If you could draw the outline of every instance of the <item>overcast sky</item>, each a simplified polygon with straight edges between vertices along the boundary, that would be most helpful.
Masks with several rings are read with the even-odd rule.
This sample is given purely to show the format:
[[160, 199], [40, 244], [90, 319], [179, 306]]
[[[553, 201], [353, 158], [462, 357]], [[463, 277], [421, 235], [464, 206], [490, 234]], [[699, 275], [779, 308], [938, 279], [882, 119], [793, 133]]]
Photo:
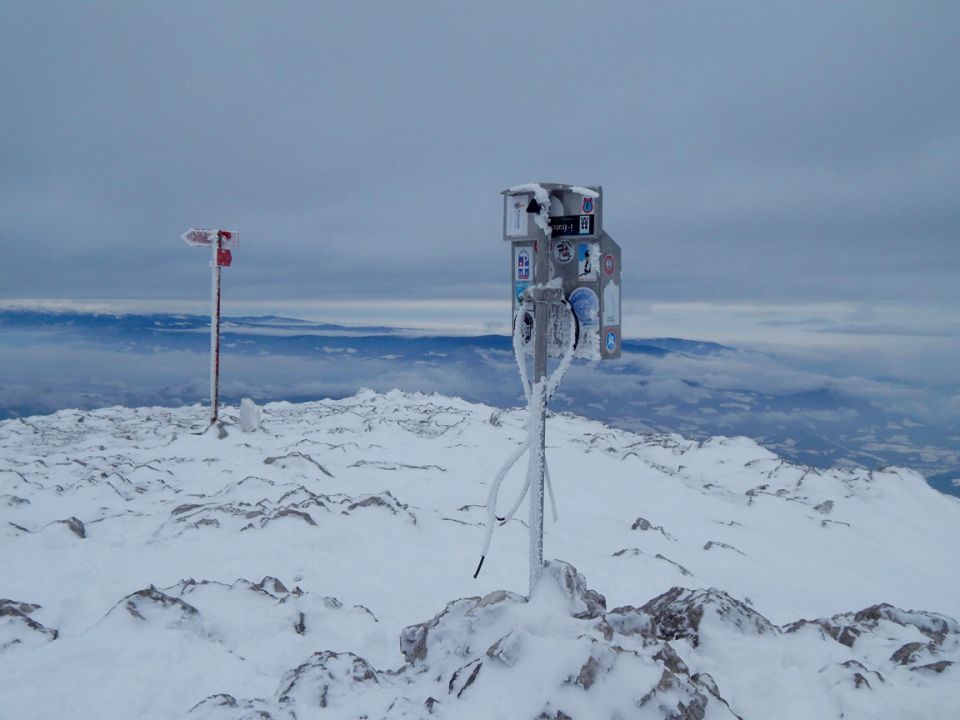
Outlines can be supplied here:
[[[943, 323], [960, 308], [960, 54], [958, 2], [391, 2], [58, 2], [5, 0], [0, 9], [0, 298], [205, 298], [208, 257], [178, 239], [190, 225], [239, 230], [242, 243], [227, 274], [231, 297], [249, 300], [388, 298], [509, 298], [509, 253], [501, 238], [502, 188], [534, 180], [604, 185], [606, 230], [624, 247], [624, 298], [639, 312], [658, 303], [803, 307], [819, 304], [940, 308], [940, 332], [960, 334]], [[796, 322], [825, 320], [798, 310]]]

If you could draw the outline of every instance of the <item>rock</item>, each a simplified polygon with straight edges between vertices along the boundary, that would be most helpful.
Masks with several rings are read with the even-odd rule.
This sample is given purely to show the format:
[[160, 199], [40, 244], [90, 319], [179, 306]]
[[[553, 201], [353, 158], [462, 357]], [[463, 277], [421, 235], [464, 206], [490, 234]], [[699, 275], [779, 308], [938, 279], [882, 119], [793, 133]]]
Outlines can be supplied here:
[[59, 635], [59, 630], [47, 627], [29, 616], [41, 607], [32, 603], [4, 599], [0, 599], [0, 656], [8, 651], [28, 649], [40, 646], [57, 639]]
[[640, 610], [651, 617], [653, 633], [663, 640], [688, 639], [695, 648], [702, 642], [701, 624], [706, 614], [712, 615], [722, 625], [748, 635], [774, 634], [780, 631], [765, 618], [742, 602], [717, 589], [693, 590], [675, 587], [645, 604]]
[[251, 586], [251, 589], [258, 591], [263, 592], [275, 597], [288, 594], [290, 592], [280, 580], [271, 576], [266, 576], [258, 583]]
[[200, 613], [194, 606], [180, 599], [167, 595], [152, 585], [147, 588], [130, 594], [121, 600], [107, 615], [111, 615], [117, 608], [122, 606], [126, 613], [138, 621], [154, 623], [159, 623], [163, 626], [172, 628], [187, 627], [199, 627]]
[[[883, 603], [869, 607], [854, 613], [845, 613], [826, 618], [812, 620], [801, 620], [783, 627], [785, 632], [791, 633], [810, 626], [818, 627], [821, 631], [841, 644], [853, 648], [860, 635], [872, 633], [877, 630], [881, 623], [886, 622], [906, 628], [914, 628], [930, 639], [930, 647], [931, 653], [942, 645], [948, 636], [953, 636], [960, 642], [960, 623], [945, 615], [923, 611], [905, 611], [888, 604]], [[909, 657], [914, 651], [901, 647], [895, 654], [902, 653], [897, 661]]]
[[520, 632], [516, 631], [511, 631], [488, 648], [485, 654], [489, 658], [497, 660], [507, 667], [513, 667], [517, 662], [520, 656], [522, 648], [522, 637]]
[[382, 508], [399, 517], [403, 517], [413, 525], [417, 524], [417, 516], [408, 510], [408, 505], [401, 502], [388, 491], [384, 491], [380, 493], [362, 496], [356, 500], [351, 500], [342, 514], [348, 515], [358, 510], [377, 508]]
[[934, 647], [929, 643], [917, 642], [910, 642], [903, 645], [891, 656], [890, 660], [900, 665], [908, 665], [914, 663], [922, 651], [930, 652]]
[[296, 704], [304, 708], [317, 708], [338, 707], [343, 711], [351, 695], [364, 692], [366, 686], [380, 684], [380, 674], [363, 658], [349, 652], [338, 653], [330, 651], [314, 652], [308, 660], [284, 676], [277, 694], [277, 700], [281, 703]]
[[190, 709], [187, 714], [193, 720], [296, 720], [296, 715], [291, 711], [284, 708], [279, 708], [264, 700], [239, 700], [228, 694], [222, 693], [209, 696]]
[[585, 578], [571, 565], [563, 561], [553, 560], [545, 564], [540, 582], [542, 583], [548, 578], [554, 580], [568, 598], [571, 616], [580, 619], [592, 619], [603, 615], [606, 610], [606, 601], [603, 595], [593, 590], [587, 588]]
[[690, 682], [684, 682], [668, 669], [664, 669], [660, 680], [654, 688], [644, 695], [639, 704], [641, 708], [654, 704], [662, 720], [705, 720], [708, 698]]
[[939, 674], [944, 672], [948, 668], [957, 664], [956, 662], [952, 661], [943, 660], [913, 668], [910, 669], [914, 671], [933, 672]]
[[741, 555], [747, 555], [737, 548], [731, 545], [722, 542], [716, 541], [708, 541], [703, 547], [704, 550], [709, 550], [715, 547], [731, 550]]
[[72, 532], [82, 539], [86, 539], [86, 531], [84, 523], [75, 517], [72, 516], [64, 520], [56, 521], [65, 525], [70, 529], [71, 533]]
[[[604, 707], [599, 720], [618, 717], [648, 716], [678, 720], [705, 720], [708, 707], [711, 719], [735, 718], [710, 676], [692, 677], [688, 664], [670, 644], [658, 639], [652, 631], [654, 623], [648, 611], [626, 606], [606, 614], [604, 596], [588, 588], [585, 578], [568, 562], [549, 562], [531, 598], [502, 590], [453, 601], [428, 621], [406, 627], [400, 634], [400, 648], [406, 663], [399, 670], [379, 671], [363, 658], [348, 652], [320, 651], [286, 674], [272, 699], [240, 701], [230, 696], [212, 696], [197, 707], [210, 712], [210, 719], [258, 717], [251, 710], [262, 711], [265, 718], [283, 711], [302, 717], [323, 716], [382, 718], [386, 720], [423, 719], [439, 711], [444, 717], [539, 717], [554, 720], [584, 720], [583, 707]], [[732, 615], [735, 602], [717, 591], [681, 591], [692, 605], [709, 606], [711, 613]], [[533, 681], [538, 686], [535, 697], [523, 690]], [[505, 702], [512, 710], [504, 716]], [[211, 713], [229, 710], [233, 715]], [[267, 589], [276, 590], [265, 578]]]
[[456, 698], [460, 698], [463, 694], [476, 680], [483, 666], [483, 661], [476, 659], [456, 670], [452, 675], [448, 683], [448, 693], [452, 694], [456, 691]]
[[636, 530], [647, 531], [652, 530], [658, 532], [666, 538], [673, 540], [673, 537], [668, 533], [665, 530], [662, 525], [654, 525], [648, 520], [642, 517], [638, 517], [631, 526], [631, 530]]

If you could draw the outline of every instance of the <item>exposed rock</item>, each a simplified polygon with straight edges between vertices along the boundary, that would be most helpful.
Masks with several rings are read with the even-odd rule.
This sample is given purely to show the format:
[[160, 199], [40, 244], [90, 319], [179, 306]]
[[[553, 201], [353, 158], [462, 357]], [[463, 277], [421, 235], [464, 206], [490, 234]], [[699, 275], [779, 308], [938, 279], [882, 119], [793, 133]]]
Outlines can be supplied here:
[[623, 606], [614, 609], [606, 614], [605, 619], [617, 634], [627, 636], [638, 635], [653, 642], [657, 638], [650, 615], [643, 611], [632, 606]]
[[290, 592], [280, 580], [271, 576], [266, 576], [258, 583], [251, 586], [251, 589], [266, 593], [272, 596], [286, 595]]
[[912, 668], [910, 669], [914, 671], [933, 672], [938, 674], [944, 672], [944, 670], [957, 664], [957, 662], [951, 661], [944, 660]]
[[482, 660], [476, 659], [456, 670], [452, 675], [448, 683], [448, 693], [452, 694], [456, 691], [456, 697], [460, 698], [463, 694], [476, 680], [483, 665]]
[[330, 651], [314, 652], [307, 661], [285, 675], [278, 690], [277, 698], [280, 703], [294, 703], [306, 708], [326, 708], [330, 705], [343, 707], [343, 703], [350, 695], [363, 691], [363, 686], [380, 684], [379, 673], [364, 659], [350, 652], [339, 653]]
[[[432, 647], [443, 648], [462, 657], [466, 655], [467, 648], [459, 645], [452, 648], [444, 648], [443, 642], [450, 632], [444, 633], [444, 626], [453, 624], [464, 625], [463, 630], [470, 634], [476, 631], [476, 622], [484, 624], [494, 619], [508, 606], [526, 602], [526, 598], [515, 593], [500, 590], [490, 593], [482, 598], [478, 597], [463, 598], [448, 603], [445, 609], [428, 621], [403, 628], [400, 637], [400, 649], [408, 664], [415, 665], [426, 662]], [[439, 628], [438, 633], [432, 633]]]
[[47, 627], [29, 616], [41, 607], [32, 603], [4, 599], [0, 599], [0, 656], [9, 650], [33, 648], [47, 643], [57, 639], [59, 635], [59, 630]]
[[325, 467], [308, 454], [295, 451], [282, 456], [270, 457], [265, 458], [263, 462], [268, 465], [275, 465], [282, 469], [289, 469], [293, 470], [304, 469], [310, 470], [315, 468], [328, 477], [335, 477]]
[[606, 601], [603, 595], [587, 587], [585, 579], [572, 565], [563, 561], [555, 560], [546, 563], [543, 570], [543, 577], [552, 577], [568, 597], [571, 617], [582, 619], [592, 619], [600, 616], [606, 611]]
[[199, 616], [199, 612], [196, 608], [180, 599], [167, 595], [151, 585], [149, 588], [143, 589], [127, 596], [121, 601], [126, 612], [133, 617], [142, 621], [162, 617], [166, 624], [181, 624], [192, 621]]
[[[445, 717], [475, 716], [483, 708], [497, 708], [505, 671], [524, 679], [534, 672], [547, 693], [544, 704], [513, 709], [517, 717], [582, 718], [580, 711], [556, 706], [550, 687], [559, 694], [565, 686], [588, 696], [573, 707], [584, 707], [595, 698], [609, 706], [609, 717], [630, 717], [641, 706], [655, 716], [680, 720], [704, 720], [708, 706], [712, 711], [711, 718], [737, 718], [720, 696], [716, 683], [707, 675], [693, 677], [687, 662], [669, 644], [655, 638], [648, 612], [627, 606], [606, 614], [603, 596], [587, 587], [584, 577], [566, 562], [549, 562], [531, 599], [504, 590], [453, 601], [430, 620], [403, 629], [399, 646], [407, 664], [395, 671], [381, 672], [356, 654], [326, 651], [313, 654], [308, 661], [287, 673], [272, 700], [243, 701], [208, 698], [205, 708], [220, 709], [218, 701], [235, 710], [250, 708], [272, 713], [281, 709], [305, 717], [321, 709], [337, 716], [395, 719], [428, 717], [438, 709], [437, 697], [445, 697]], [[720, 615], [733, 612], [719, 601], [727, 597], [714, 591], [698, 591], [707, 597], [698, 601]], [[556, 655], [560, 663], [543, 663], [544, 658]], [[518, 696], [520, 703], [535, 700]], [[307, 621], [300, 615], [298, 622], [305, 626]]]
[[704, 550], [709, 550], [715, 547], [732, 550], [737, 553], [745, 556], [746, 554], [737, 548], [731, 545], [722, 542], [716, 541], [708, 541], [703, 547]]
[[217, 694], [208, 697], [195, 705], [187, 713], [191, 720], [296, 720], [296, 716], [293, 711], [263, 700], [239, 700], [228, 694]]
[[693, 590], [675, 587], [645, 604], [641, 610], [651, 616], [653, 630], [658, 637], [665, 640], [688, 639], [694, 648], [701, 644], [701, 623], [707, 613], [717, 618], [722, 625], [746, 634], [754, 635], [778, 633], [778, 629], [765, 618], [742, 602], [717, 589]]
[[514, 630], [498, 640], [486, 650], [486, 656], [499, 661], [507, 667], [513, 667], [519, 659], [522, 648], [522, 637], [520, 632]]
[[659, 553], [655, 554], [655, 558], [665, 561], [674, 566], [680, 571], [682, 575], [692, 577], [694, 574], [682, 565], [674, 561]]
[[394, 497], [390, 491], [384, 491], [380, 493], [362, 496], [357, 500], [349, 502], [342, 514], [350, 514], [360, 509], [377, 508], [382, 508], [388, 510], [391, 514], [405, 517], [412, 525], [417, 525], [417, 519], [415, 515], [408, 510], [408, 505], [401, 503], [398, 499]]
[[910, 642], [903, 645], [891, 656], [890, 660], [900, 665], [914, 664], [922, 651], [930, 652], [934, 647], [931, 643], [915, 642]]
[[[923, 611], [905, 611], [883, 602], [854, 613], [846, 613], [814, 620], [801, 620], [784, 626], [784, 632], [792, 633], [809, 626], [815, 626], [841, 644], [852, 648], [861, 635], [875, 631], [881, 623], [887, 622], [904, 627], [913, 627], [931, 640], [930, 649], [932, 650], [941, 645], [948, 636], [955, 636], [960, 641], [960, 623], [945, 615]], [[902, 646], [895, 654], [898, 663], [909, 657], [916, 650], [906, 650]]]
[[638, 517], [631, 526], [631, 530], [639, 530], [644, 531], [653, 530], [658, 532], [667, 538], [673, 540], [672, 536], [668, 533], [665, 530], [662, 525], [654, 525], [648, 520], [642, 517]]
[[827, 500], [822, 502], [814, 507], [815, 511], [825, 514], [831, 514], [834, 504], [833, 500]]
[[830, 685], [834, 686], [845, 683], [854, 690], [872, 690], [885, 682], [883, 676], [878, 672], [870, 669], [860, 661], [851, 659], [842, 663], [828, 665], [820, 670], [820, 674], [826, 676]]
[[72, 532], [82, 539], [86, 539], [86, 529], [84, 523], [75, 517], [72, 516], [64, 520], [56, 521], [59, 523], [65, 524], [70, 530]]
[[639, 705], [643, 707], [653, 704], [663, 720], [705, 720], [708, 698], [690, 682], [684, 682], [668, 669], [664, 669], [660, 680], [657, 685], [641, 698]]

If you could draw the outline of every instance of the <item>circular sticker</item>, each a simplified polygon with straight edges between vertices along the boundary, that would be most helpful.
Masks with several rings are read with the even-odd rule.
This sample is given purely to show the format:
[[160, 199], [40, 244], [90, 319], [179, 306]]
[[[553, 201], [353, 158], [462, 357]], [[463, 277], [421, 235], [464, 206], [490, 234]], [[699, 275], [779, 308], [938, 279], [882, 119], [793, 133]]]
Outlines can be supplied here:
[[614, 275], [615, 265], [615, 257], [611, 254], [606, 254], [603, 259], [603, 267], [605, 274], [610, 275]]
[[605, 340], [605, 347], [608, 352], [614, 352], [616, 348], [617, 337], [615, 331], [610, 330], [606, 333]]
[[599, 300], [597, 294], [589, 288], [585, 287], [579, 287], [572, 292], [569, 298], [569, 301], [573, 309], [581, 328], [587, 328], [596, 327], [599, 323]]
[[554, 245], [554, 256], [557, 262], [561, 264], [567, 264], [573, 259], [574, 255], [573, 247], [572, 243], [566, 240], [559, 240]]

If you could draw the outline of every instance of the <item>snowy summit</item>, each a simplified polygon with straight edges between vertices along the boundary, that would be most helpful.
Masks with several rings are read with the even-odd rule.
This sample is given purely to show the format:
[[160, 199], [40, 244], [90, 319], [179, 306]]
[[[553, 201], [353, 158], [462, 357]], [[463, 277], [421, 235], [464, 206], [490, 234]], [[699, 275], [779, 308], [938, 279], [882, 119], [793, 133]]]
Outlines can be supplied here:
[[[960, 583], [952, 554], [960, 543], [960, 501], [936, 492], [911, 470], [819, 470], [787, 463], [744, 437], [693, 442], [674, 435], [638, 435], [566, 414], [548, 417], [547, 456], [560, 519], [546, 524], [547, 568], [530, 598], [526, 596], [527, 531], [520, 518], [497, 527], [481, 575], [472, 577], [484, 536], [487, 492], [498, 467], [526, 438], [525, 411], [492, 408], [442, 396], [364, 391], [344, 400], [264, 406], [257, 431], [241, 432], [238, 408], [224, 408], [224, 424], [205, 430], [203, 408], [114, 408], [0, 422], [0, 716], [14, 718], [184, 718], [196, 720], [351, 718], [683, 719], [960, 718]], [[508, 506], [524, 480], [519, 467], [505, 481], [500, 501]]]

